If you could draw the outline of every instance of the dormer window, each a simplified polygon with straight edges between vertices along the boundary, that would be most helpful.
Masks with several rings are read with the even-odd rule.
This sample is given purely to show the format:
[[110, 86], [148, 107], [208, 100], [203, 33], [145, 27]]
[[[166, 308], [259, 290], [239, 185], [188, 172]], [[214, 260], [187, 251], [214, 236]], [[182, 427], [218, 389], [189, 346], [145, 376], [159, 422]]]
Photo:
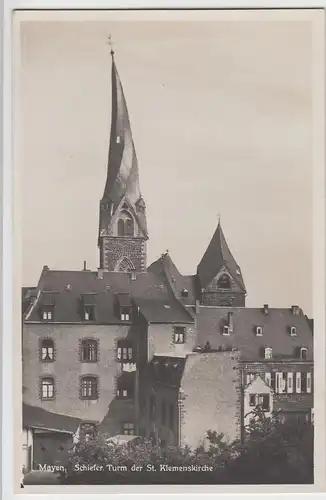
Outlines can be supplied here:
[[308, 352], [307, 348], [301, 348], [300, 351], [300, 359], [305, 360], [307, 359], [307, 352]]
[[224, 325], [223, 328], [222, 334], [226, 336], [229, 336], [230, 334], [230, 327], [228, 325]]
[[45, 308], [43, 308], [42, 315], [42, 319], [46, 321], [51, 321], [53, 318], [53, 309]]
[[187, 289], [185, 287], [181, 292], [181, 296], [184, 297], [188, 297], [189, 293]]
[[117, 314], [120, 320], [123, 321], [128, 322], [132, 320], [132, 303], [131, 299], [130, 294], [126, 293], [121, 293], [116, 295], [116, 302]]
[[268, 347], [266, 347], [264, 351], [265, 359], [272, 359], [272, 348]]
[[95, 321], [95, 313], [96, 299], [96, 295], [94, 294], [84, 294], [82, 296], [83, 316], [83, 320], [86, 321]]
[[120, 319], [123, 321], [130, 321], [131, 319], [131, 308], [127, 307], [121, 307], [120, 314]]
[[43, 293], [42, 299], [42, 303], [41, 316], [44, 321], [53, 321], [55, 301], [52, 293]]
[[263, 327], [261, 326], [256, 326], [256, 336], [262, 336], [263, 334]]
[[291, 336], [295, 336], [297, 335], [297, 331], [296, 326], [290, 326], [290, 334]]

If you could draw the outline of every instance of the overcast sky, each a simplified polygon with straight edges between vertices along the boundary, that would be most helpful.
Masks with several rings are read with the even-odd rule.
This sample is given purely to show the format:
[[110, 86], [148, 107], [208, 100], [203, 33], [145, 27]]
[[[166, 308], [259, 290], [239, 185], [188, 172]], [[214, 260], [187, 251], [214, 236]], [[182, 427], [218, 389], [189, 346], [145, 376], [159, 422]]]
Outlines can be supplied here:
[[99, 201], [103, 193], [106, 174], [110, 123], [111, 63], [106, 38], [111, 33], [114, 41], [116, 62], [127, 100], [140, 172], [141, 191], [146, 201], [149, 233], [148, 250], [148, 265], [167, 249], [181, 273], [195, 273], [198, 264], [216, 228], [219, 214], [228, 244], [242, 270], [248, 293], [247, 306], [258, 306], [267, 302], [273, 307], [286, 307], [297, 303], [310, 315], [312, 308], [312, 79], [311, 27], [308, 22], [222, 21], [218, 22], [82, 22], [24, 23], [21, 27], [21, 91], [20, 122], [22, 134], [20, 152], [23, 267], [23, 285], [36, 285], [43, 265], [58, 269], [82, 269], [84, 259], [93, 270], [99, 263], [97, 244]]

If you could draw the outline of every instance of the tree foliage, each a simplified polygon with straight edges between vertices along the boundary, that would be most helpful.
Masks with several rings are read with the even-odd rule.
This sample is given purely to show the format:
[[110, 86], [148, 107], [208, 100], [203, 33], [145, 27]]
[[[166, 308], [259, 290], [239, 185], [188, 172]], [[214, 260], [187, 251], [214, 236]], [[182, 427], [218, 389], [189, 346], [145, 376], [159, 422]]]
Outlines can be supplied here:
[[[108, 436], [99, 435], [88, 441], [81, 441], [72, 448], [66, 472], [62, 477], [62, 482], [72, 484], [188, 484], [305, 484], [313, 483], [313, 425], [309, 423], [301, 423], [295, 422], [281, 423], [275, 419], [266, 418], [262, 413], [257, 415], [255, 421], [246, 428], [242, 442], [238, 441], [228, 443], [223, 435], [210, 430], [207, 433], [208, 446], [203, 443], [195, 450], [185, 447], [173, 447], [163, 448], [158, 444], [142, 437], [125, 445], [108, 443]], [[192, 470], [167, 471], [162, 466], [187, 467]], [[95, 465], [102, 470], [81, 470]], [[210, 470], [193, 470], [197, 467], [212, 469]], [[118, 470], [126, 466], [126, 470]]]

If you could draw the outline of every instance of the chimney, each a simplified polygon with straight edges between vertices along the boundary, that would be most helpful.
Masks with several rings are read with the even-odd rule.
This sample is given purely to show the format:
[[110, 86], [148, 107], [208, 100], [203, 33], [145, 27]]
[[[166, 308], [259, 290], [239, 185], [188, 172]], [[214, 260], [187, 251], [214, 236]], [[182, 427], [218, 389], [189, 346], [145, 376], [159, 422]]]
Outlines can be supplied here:
[[233, 330], [233, 312], [229, 312], [228, 315], [228, 326], [230, 331], [232, 332]]
[[196, 315], [200, 313], [200, 301], [198, 300], [196, 300], [195, 305], [195, 311]]
[[99, 279], [103, 279], [104, 270], [100, 268], [98, 268], [97, 278]]
[[297, 316], [295, 315], [299, 315], [299, 306], [297, 305], [292, 305], [291, 307], [292, 315]]
[[268, 304], [264, 304], [263, 308], [263, 312], [266, 316], [267, 314], [268, 316], [269, 308]]
[[83, 270], [86, 271], [87, 269], [87, 263], [88, 262], [84, 261], [84, 266]]

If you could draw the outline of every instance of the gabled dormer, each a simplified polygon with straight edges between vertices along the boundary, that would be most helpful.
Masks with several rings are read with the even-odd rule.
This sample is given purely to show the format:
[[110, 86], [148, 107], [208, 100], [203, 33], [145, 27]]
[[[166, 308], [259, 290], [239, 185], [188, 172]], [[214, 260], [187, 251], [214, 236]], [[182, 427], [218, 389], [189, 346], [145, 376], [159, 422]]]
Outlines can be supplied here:
[[246, 291], [240, 267], [237, 264], [228, 246], [219, 221], [218, 226], [202, 259], [197, 268], [198, 297], [202, 305], [227, 306], [245, 306], [245, 301]]

